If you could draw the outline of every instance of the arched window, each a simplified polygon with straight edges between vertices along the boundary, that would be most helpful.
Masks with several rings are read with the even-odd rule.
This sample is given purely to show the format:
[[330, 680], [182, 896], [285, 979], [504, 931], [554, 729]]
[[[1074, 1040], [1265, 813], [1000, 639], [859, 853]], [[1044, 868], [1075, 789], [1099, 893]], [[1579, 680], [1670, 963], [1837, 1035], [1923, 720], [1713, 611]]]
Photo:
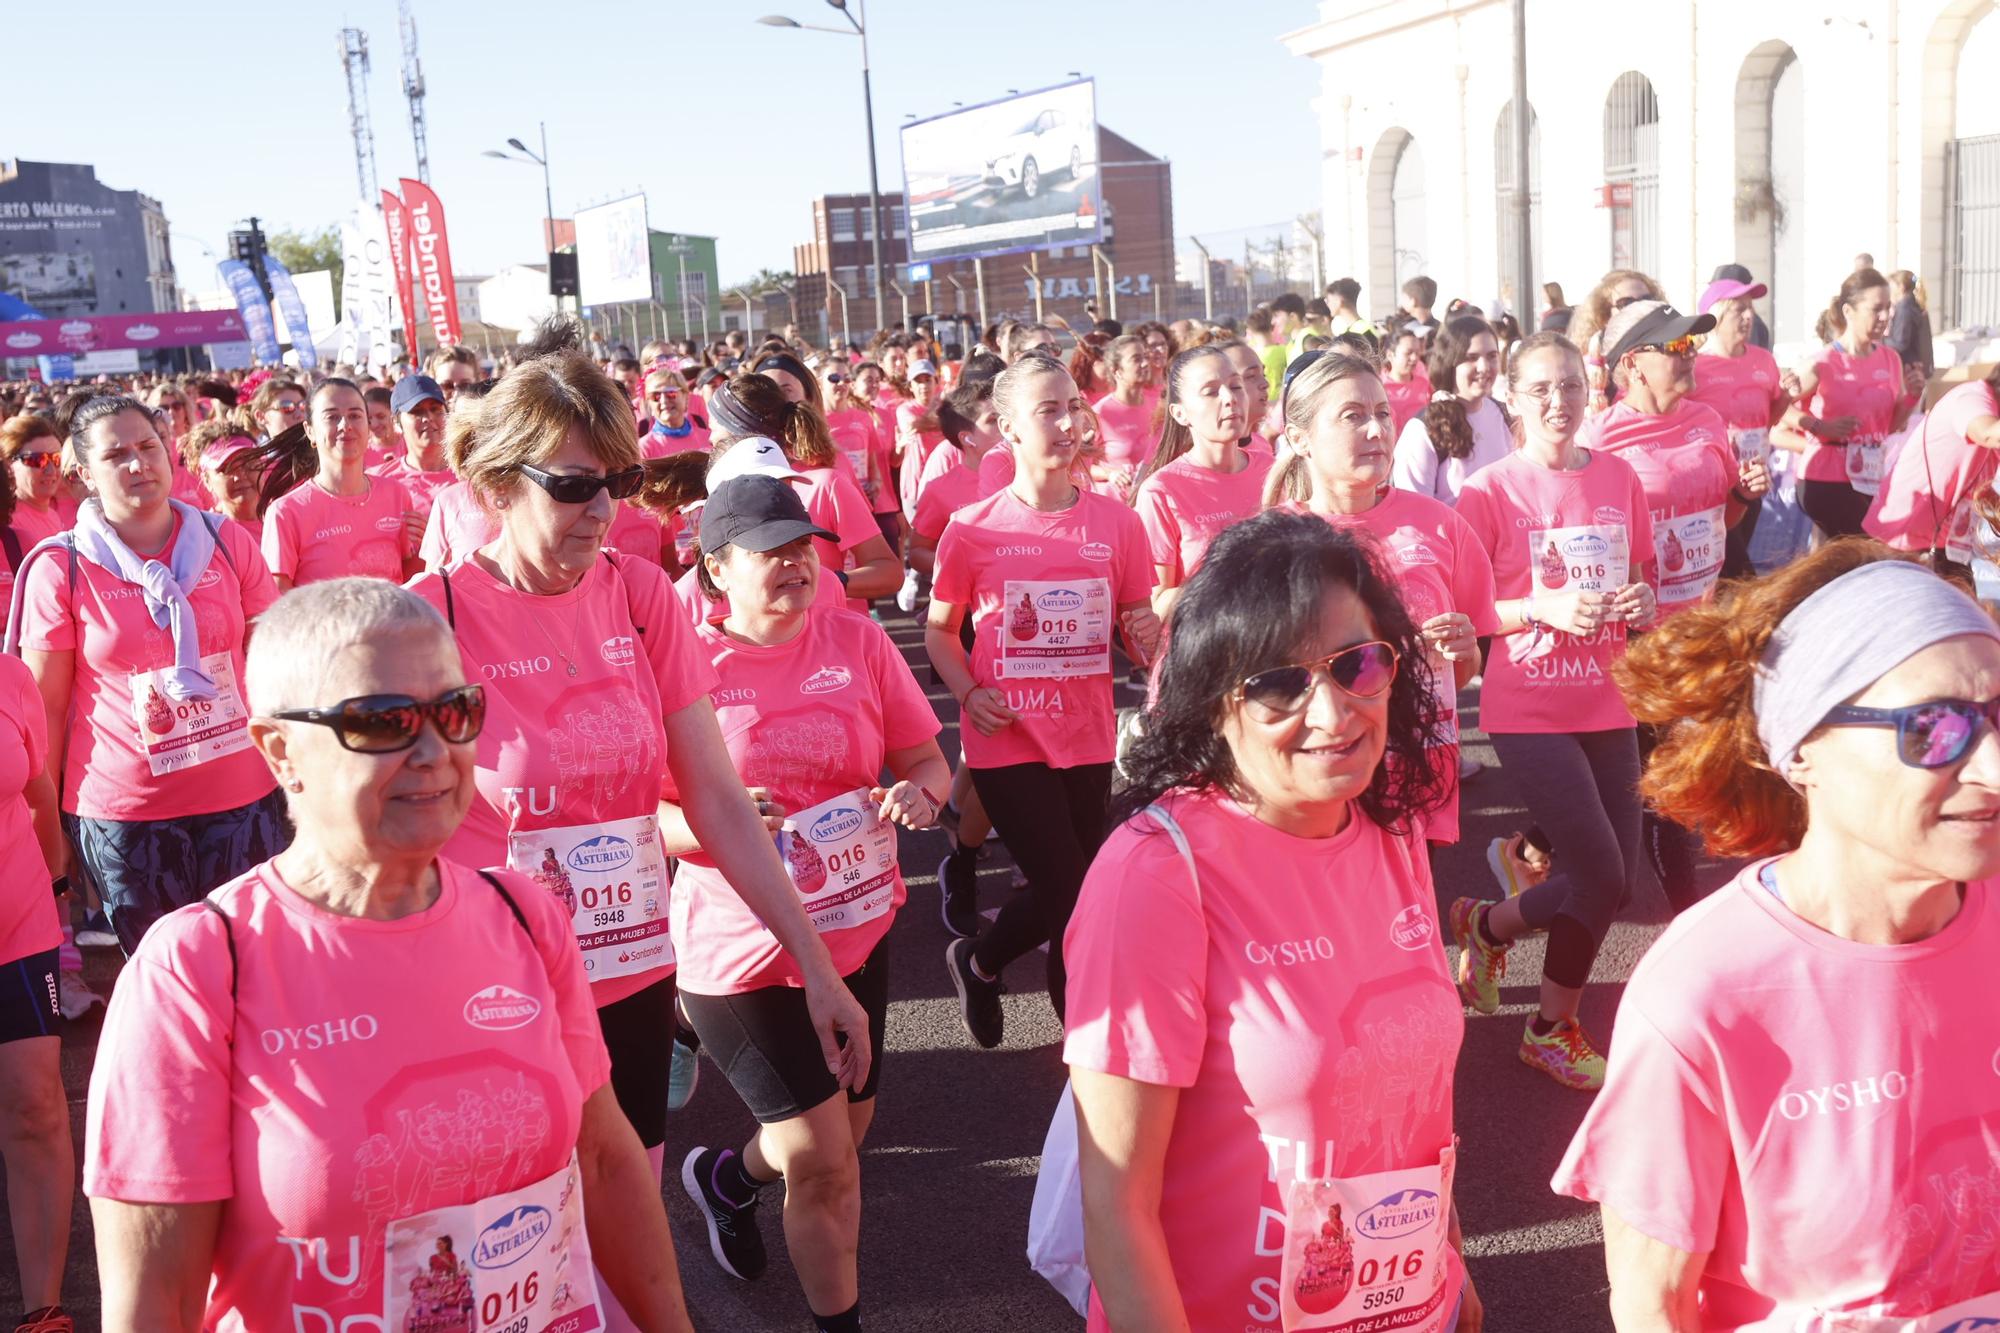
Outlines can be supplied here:
[[1399, 290], [1404, 281], [1425, 271], [1428, 248], [1426, 189], [1424, 158], [1417, 140], [1410, 138], [1397, 158], [1392, 184], [1392, 236], [1395, 284]]
[[[1503, 293], [1512, 291], [1517, 264], [1518, 225], [1515, 210], [1516, 170], [1512, 99], [1502, 106], [1494, 136], [1499, 288]], [[1532, 323], [1538, 294], [1535, 276], [1543, 270], [1542, 253], [1541, 164], [1539, 121], [1531, 103], [1528, 109], [1530, 255], [1532, 272], [1528, 276], [1530, 290], [1520, 294], [1509, 304], [1526, 329]]]
[[1610, 268], [1633, 268], [1653, 276], [1659, 270], [1659, 112], [1653, 87], [1644, 74], [1628, 70], [1614, 82], [1604, 109], [1604, 188], [1600, 201], [1610, 213]]
[[1425, 171], [1422, 153], [1414, 137], [1400, 127], [1392, 127], [1380, 137], [1371, 155], [1368, 173], [1369, 235], [1368, 307], [1378, 313], [1392, 310], [1398, 302], [1402, 282], [1426, 269], [1428, 250]]

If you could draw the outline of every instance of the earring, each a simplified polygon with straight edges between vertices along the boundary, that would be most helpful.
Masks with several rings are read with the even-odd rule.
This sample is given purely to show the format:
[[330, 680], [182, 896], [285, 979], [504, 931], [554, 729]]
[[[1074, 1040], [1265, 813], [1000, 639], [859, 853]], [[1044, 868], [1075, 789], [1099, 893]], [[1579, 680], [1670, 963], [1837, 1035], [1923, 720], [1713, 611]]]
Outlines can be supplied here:
[[296, 793], [301, 792], [303, 788], [303, 784], [301, 780], [294, 777], [287, 780], [284, 784], [287, 790]]

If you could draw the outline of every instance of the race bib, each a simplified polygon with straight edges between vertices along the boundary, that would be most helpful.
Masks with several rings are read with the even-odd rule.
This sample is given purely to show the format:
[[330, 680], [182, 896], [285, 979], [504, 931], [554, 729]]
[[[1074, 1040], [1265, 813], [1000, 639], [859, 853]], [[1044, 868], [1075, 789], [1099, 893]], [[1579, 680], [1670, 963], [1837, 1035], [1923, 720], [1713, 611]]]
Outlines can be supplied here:
[[865, 446], [857, 449], [841, 449], [848, 462], [858, 484], [865, 486], [869, 485], [869, 474], [870, 451]]
[[1730, 432], [1731, 438], [1739, 463], [1769, 463], [1771, 452], [1769, 428], [1754, 428], [1740, 429], [1732, 428]]
[[564, 1167], [541, 1181], [470, 1204], [435, 1210], [389, 1223], [386, 1234], [386, 1303], [384, 1327], [397, 1333], [589, 1333], [604, 1326], [584, 1221], [579, 1167], [574, 1151]]
[[1848, 479], [1856, 491], [1872, 496], [1879, 492], [1884, 470], [1885, 442], [1881, 436], [1858, 436], [1851, 438], [1845, 450], [1845, 460]]
[[1629, 550], [1627, 532], [1624, 524], [1599, 524], [1530, 531], [1530, 569], [1535, 592], [1557, 593], [1570, 591], [1613, 592], [1629, 583]]
[[1660, 608], [1664, 611], [1700, 602], [1711, 594], [1718, 580], [1725, 553], [1724, 507], [1720, 507], [1670, 518], [1655, 517], [1653, 527], [1660, 582], [1657, 597]]
[[882, 820], [866, 789], [856, 789], [788, 817], [779, 836], [779, 850], [809, 918], [820, 933], [848, 928], [882, 916], [892, 908], [897, 867], [897, 841], [894, 825]]
[[1453, 1311], [1460, 1278], [1448, 1241], [1455, 1148], [1447, 1148], [1437, 1163], [1337, 1180], [1291, 1182], [1286, 1189], [1286, 1237], [1281, 1269], [1281, 1315], [1283, 1330], [1330, 1330], [1336, 1333], [1440, 1333]]
[[589, 980], [595, 981], [647, 971], [675, 961], [667, 914], [668, 876], [655, 815], [646, 815], [617, 821], [509, 833], [508, 867], [531, 878], [561, 901], [571, 918]]
[[1109, 674], [1112, 610], [1109, 581], [1102, 578], [1082, 578], [1064, 581], [1009, 580], [1004, 583], [998, 674], [1002, 679], [1064, 677]]
[[217, 697], [206, 700], [174, 700], [165, 687], [171, 669], [133, 673], [129, 679], [139, 738], [153, 777], [178, 772], [251, 748], [247, 716], [228, 652], [204, 656], [200, 668], [215, 681]]
[[1961, 499], [1953, 510], [1944, 540], [1945, 558], [1962, 565], [1970, 565], [1974, 556], [1974, 529], [1978, 521], [1978, 515], [1971, 499]]

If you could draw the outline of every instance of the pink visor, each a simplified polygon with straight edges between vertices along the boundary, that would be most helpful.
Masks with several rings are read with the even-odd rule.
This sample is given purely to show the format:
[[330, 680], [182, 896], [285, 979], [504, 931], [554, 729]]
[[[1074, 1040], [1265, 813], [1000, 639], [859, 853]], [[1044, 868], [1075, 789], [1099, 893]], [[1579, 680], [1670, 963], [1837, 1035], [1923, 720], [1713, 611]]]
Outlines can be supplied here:
[[204, 467], [218, 471], [239, 454], [257, 448], [255, 441], [246, 436], [233, 435], [217, 441], [206, 447], [200, 456], [200, 462]]

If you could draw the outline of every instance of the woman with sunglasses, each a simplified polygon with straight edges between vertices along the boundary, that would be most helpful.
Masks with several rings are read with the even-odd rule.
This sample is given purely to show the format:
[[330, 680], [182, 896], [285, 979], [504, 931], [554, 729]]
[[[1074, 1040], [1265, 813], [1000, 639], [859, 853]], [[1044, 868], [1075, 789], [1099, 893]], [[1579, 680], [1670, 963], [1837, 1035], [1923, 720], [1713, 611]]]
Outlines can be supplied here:
[[1588, 389], [1581, 353], [1560, 334], [1540, 333], [1523, 340], [1510, 379], [1513, 405], [1524, 432], [1520, 450], [1469, 478], [1456, 506], [1492, 561], [1500, 624], [1483, 673], [1481, 724], [1533, 820], [1552, 843], [1559, 868], [1546, 879], [1499, 903], [1459, 897], [1450, 908], [1450, 923], [1460, 948], [1458, 982], [1468, 1005], [1487, 1015], [1499, 1008], [1498, 983], [1513, 941], [1530, 932], [1548, 932], [1538, 1011], [1525, 1030], [1519, 1058], [1567, 1087], [1588, 1091], [1602, 1084], [1603, 1061], [1575, 1017], [1590, 968], [1637, 870], [1641, 819], [1635, 788], [1639, 768], [1634, 724], [1607, 672], [1624, 650], [1628, 627], [1648, 624], [1655, 614], [1653, 530], [1647, 493], [1631, 465], [1612, 454], [1578, 447]]
[[[84, 1187], [93, 1204], [105, 1327], [419, 1328], [429, 1309], [511, 1300], [536, 1328], [570, 1311], [595, 1328], [601, 1308], [625, 1307], [644, 1328], [688, 1330], [668, 1224], [643, 1151], [607, 1083], [606, 1052], [566, 912], [524, 874], [474, 870], [443, 852], [475, 797], [474, 747], [487, 720], [484, 687], [468, 682], [450, 632], [430, 605], [385, 581], [341, 578], [288, 594], [260, 625], [247, 670], [258, 761], [281, 781], [297, 836], [291, 846], [160, 924], [126, 967], [105, 1025], [90, 1090]], [[434, 1264], [440, 1237], [473, 1255], [511, 1236], [488, 1227], [509, 1214], [547, 1222], [532, 1273]]]
[[[1371, 540], [1307, 514], [1270, 512], [1226, 529], [1183, 591], [1145, 728], [1126, 755], [1115, 829], [1093, 862], [1066, 936], [1069, 1026], [1064, 1051], [1074, 1093], [1085, 1234], [1093, 1285], [1088, 1327], [1095, 1330], [1361, 1326], [1366, 1321], [1429, 1333], [1478, 1330], [1483, 1314], [1464, 1272], [1454, 1201], [1453, 1072], [1465, 1025], [1444, 953], [1420, 830], [1443, 795], [1427, 754], [1438, 720], [1425, 671], [1405, 669], [1428, 652]], [[1423, 1200], [1385, 1226], [1380, 1203]], [[1300, 1023], [1298, 1014], [1339, 1015], [1338, 1022]]]
[[1133, 504], [1147, 532], [1156, 578], [1151, 604], [1163, 623], [1169, 617], [1180, 587], [1197, 568], [1207, 548], [1222, 529], [1259, 511], [1272, 457], [1245, 451], [1239, 442], [1248, 427], [1242, 376], [1225, 352], [1206, 345], [1177, 354], [1168, 365], [1165, 391], [1166, 413], [1161, 432], [1135, 483]]
[[56, 425], [46, 416], [23, 413], [0, 424], [0, 460], [4, 460], [10, 473], [16, 504], [12, 525], [26, 549], [69, 526], [56, 509], [61, 485], [61, 440]]
[[1702, 833], [1712, 854], [1752, 863], [1658, 938], [1633, 974], [1619, 1007], [1609, 1077], [1553, 1180], [1557, 1192], [1601, 1204], [1613, 1317], [1620, 1329], [1978, 1329], [2000, 1323], [2000, 1253], [1992, 1243], [1995, 1049], [2000, 1049], [2000, 1014], [1991, 1003], [1993, 960], [2000, 947], [2000, 738], [2000, 631], [1989, 614], [1952, 584], [1870, 542], [1832, 542], [1777, 573], [1672, 618], [1633, 647], [1618, 673], [1634, 714], [1671, 729], [1649, 762], [1641, 790], [1663, 811]]
[[258, 385], [251, 399], [250, 411], [261, 432], [260, 442], [274, 438], [293, 426], [304, 424], [307, 419], [307, 392], [290, 378], [271, 376]]
[[652, 413], [651, 424], [642, 442], [642, 451], [646, 458], [658, 458], [681, 452], [706, 449], [710, 440], [706, 416], [692, 412], [686, 381], [678, 370], [661, 365], [647, 372], [644, 383], [646, 399]]
[[15, 586], [8, 647], [18, 645], [43, 697], [50, 733], [49, 774], [61, 795], [68, 841], [102, 896], [120, 946], [129, 957], [153, 921], [273, 855], [290, 840], [282, 799], [250, 741], [241, 686], [247, 629], [278, 593], [249, 532], [170, 498], [167, 456], [148, 409], [127, 396], [90, 398], [72, 413], [69, 449], [84, 469], [91, 492], [74, 529], [44, 543], [30, 557]]
[[1871, 267], [1849, 274], [1822, 319], [1834, 338], [1799, 375], [1802, 410], [1797, 422], [1808, 438], [1800, 473], [1800, 505], [1826, 537], [1862, 535], [1870, 500], [1881, 490], [1886, 438], [1902, 429], [1919, 400], [1924, 383], [1921, 367], [1906, 367], [1885, 339], [1893, 307], [1887, 280]]
[[1477, 314], [1458, 314], [1447, 319], [1428, 353], [1428, 378], [1436, 387], [1427, 406], [1404, 427], [1395, 444], [1391, 484], [1454, 505], [1466, 479], [1513, 452], [1515, 440], [1506, 414], [1492, 395], [1499, 368], [1499, 343], [1491, 326]]
[[[766, 826], [782, 844], [790, 880], [837, 972], [868, 1014], [873, 1046], [882, 1051], [888, 1001], [888, 931], [907, 894], [897, 864], [897, 825], [914, 830], [934, 826], [951, 773], [936, 743], [939, 722], [888, 634], [865, 616], [815, 604], [817, 534], [789, 481], [747, 474], [717, 485], [702, 510], [700, 579], [730, 607], [726, 618], [696, 631], [704, 654], [727, 687], [715, 706], [737, 774], [758, 801]], [[682, 1163], [682, 1186], [703, 1213], [713, 1255], [731, 1276], [754, 1281], [766, 1266], [755, 1210], [760, 1189], [783, 1178], [786, 1245], [819, 1331], [859, 1330], [857, 1269], [861, 1192], [858, 1150], [874, 1115], [882, 1061], [878, 1053], [865, 1082], [844, 1092], [824, 1061], [802, 996], [798, 966], [708, 859], [669, 803], [662, 806], [666, 851], [682, 858], [672, 905], [683, 1008], [714, 1062], [724, 1071], [761, 1127], [741, 1150], [694, 1147]]]
[[1438, 722], [1427, 753], [1443, 788], [1437, 808], [1426, 818], [1422, 833], [1434, 844], [1458, 841], [1459, 756], [1457, 694], [1479, 670], [1479, 638], [1497, 632], [1493, 571], [1486, 551], [1463, 518], [1442, 502], [1388, 485], [1394, 416], [1383, 380], [1367, 361], [1331, 353], [1312, 362], [1286, 390], [1286, 461], [1272, 473], [1265, 493], [1270, 507], [1319, 515], [1334, 526], [1364, 530], [1378, 546], [1425, 648], [1405, 669], [1422, 669]]
[[[1001, 434], [1012, 445], [1015, 473], [1005, 489], [955, 511], [939, 539], [924, 643], [931, 663], [962, 711], [961, 750], [985, 810], [1028, 880], [1028, 891], [1014, 896], [983, 934], [953, 941], [946, 958], [968, 1031], [980, 1047], [995, 1047], [1004, 1035], [1000, 976], [1006, 965], [1047, 942], [1049, 995], [1060, 1019], [1064, 1009], [1062, 935], [1090, 860], [1102, 840], [1115, 748], [1111, 639], [1121, 629], [1128, 654], [1143, 668], [1157, 649], [1160, 632], [1149, 598], [1154, 574], [1144, 526], [1130, 508], [1075, 483], [1079, 395], [1067, 372], [1055, 360], [1027, 355], [993, 380], [992, 401]], [[969, 656], [960, 637], [962, 616], [973, 614], [975, 644]]]
[[[498, 534], [453, 569], [422, 575], [410, 585], [454, 627], [468, 679], [486, 683], [489, 726], [478, 744], [471, 809], [449, 845], [449, 856], [467, 865], [506, 865], [536, 878], [561, 901], [582, 955], [610, 1055], [612, 1087], [651, 1161], [656, 1186], [663, 1166], [674, 992], [665, 853], [660, 842], [659, 807], [669, 774], [705, 852], [800, 964], [810, 1011], [836, 1076], [857, 1083], [869, 1058], [866, 1020], [816, 939], [765, 830], [735, 777], [706, 696], [716, 682], [659, 564], [603, 549], [618, 503], [638, 490], [644, 475], [625, 393], [577, 350], [573, 330], [550, 335], [480, 403], [473, 429], [451, 431], [452, 465], [498, 519]], [[847, 1034], [848, 1051], [833, 1057], [834, 1030]]]
[[377, 577], [400, 583], [422, 568], [416, 553], [427, 521], [402, 483], [363, 470], [369, 441], [365, 402], [358, 387], [345, 379], [327, 378], [312, 396], [309, 439], [301, 441], [294, 467], [303, 469], [305, 453], [311, 452], [315, 470], [307, 480], [275, 498], [267, 505], [262, 543], [263, 554], [280, 591], [329, 578], [349, 576]]

